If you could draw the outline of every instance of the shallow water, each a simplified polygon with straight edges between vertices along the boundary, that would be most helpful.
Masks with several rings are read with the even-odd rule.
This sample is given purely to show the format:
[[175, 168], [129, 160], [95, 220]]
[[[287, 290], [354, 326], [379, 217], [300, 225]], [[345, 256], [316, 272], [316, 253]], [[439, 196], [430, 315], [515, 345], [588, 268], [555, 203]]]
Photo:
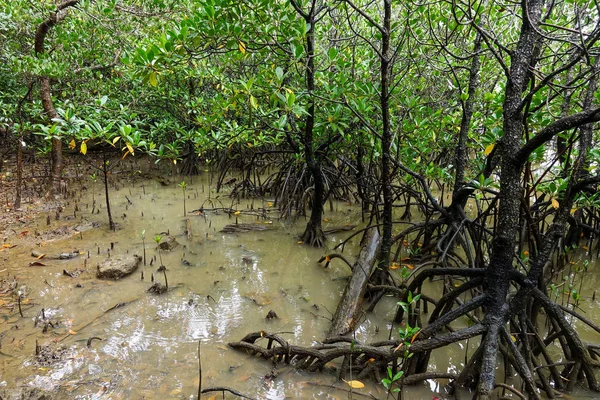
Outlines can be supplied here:
[[[83, 191], [77, 204], [80, 210], [74, 220], [66, 222], [64, 217], [74, 214], [74, 203], [66, 207], [60, 220], [47, 227], [45, 216], [39, 216], [33, 229], [42, 232], [80, 221], [100, 221], [103, 225], [62, 240], [50, 241], [40, 237], [35, 249], [46, 254], [77, 250], [84, 254], [73, 260], [39, 260], [47, 266], [29, 266], [32, 248], [20, 246], [1, 254], [9, 259], [0, 269], [3, 280], [14, 275], [22, 287], [24, 319], [13, 313], [0, 320], [1, 349], [0, 360], [0, 387], [30, 386], [52, 391], [60, 398], [89, 399], [136, 399], [195, 398], [198, 382], [198, 342], [201, 346], [203, 387], [228, 386], [259, 399], [334, 399], [348, 397], [348, 393], [329, 387], [337, 381], [334, 372], [311, 374], [297, 371], [283, 364], [276, 367], [271, 363], [230, 349], [227, 344], [255, 331], [279, 332], [292, 343], [307, 346], [323, 339], [329, 327], [329, 318], [334, 311], [350, 271], [342, 262], [334, 260], [326, 270], [317, 261], [328, 250], [311, 248], [297, 242], [306, 221], [291, 223], [277, 220], [268, 199], [232, 203], [226, 192], [209, 194], [209, 173], [188, 182], [186, 205], [188, 210], [200, 208], [231, 208], [242, 211], [236, 216], [219, 211], [206, 211], [203, 215], [189, 214], [184, 218], [182, 190], [174, 184], [165, 187], [153, 181], [140, 181], [111, 192], [111, 206], [119, 229], [112, 233], [107, 226], [102, 185], [98, 183]], [[115, 282], [95, 279], [96, 265], [110, 255], [143, 254], [141, 233], [144, 229], [148, 264], [130, 276]], [[387, 338], [396, 300], [384, 299], [357, 331], [355, 339], [367, 342]], [[168, 231], [182, 245], [170, 252], [161, 252], [171, 290], [162, 296], [147, 293], [152, 273], [156, 281], [164, 283], [163, 274], [156, 271], [160, 261], [153, 236]], [[460, 371], [464, 362], [466, 343], [458, 344], [433, 353], [430, 364], [437, 371]], [[336, 211], [325, 213], [325, 228], [360, 223], [360, 209], [347, 204], [335, 202]], [[34, 354], [37, 339], [41, 345], [54, 341], [67, 347], [68, 355], [59, 362], [43, 365], [35, 362]], [[407, 399], [445, 398], [443, 386], [430, 382], [405, 390]], [[257, 223], [273, 229], [267, 231], [232, 234], [218, 232], [227, 224], [237, 223]], [[47, 319], [58, 323], [46, 333], [33, 323], [43, 307]], [[385, 399], [386, 392], [380, 384], [366, 382], [367, 386], [358, 392]], [[349, 235], [347, 231], [329, 236], [327, 246], [331, 248]], [[351, 259], [357, 251], [359, 236], [345, 247], [345, 255]], [[247, 215], [249, 208], [264, 208], [270, 219]], [[189, 240], [184, 233], [186, 218], [190, 218], [193, 237]], [[101, 210], [100, 214], [91, 214], [92, 192]], [[64, 271], [84, 270], [75, 278], [63, 275]], [[581, 306], [590, 312], [595, 304], [589, 298]], [[269, 321], [264, 318], [271, 309], [280, 317]], [[583, 328], [585, 339], [593, 340], [594, 334]], [[92, 337], [102, 338], [94, 341], [88, 349], [85, 343]], [[597, 280], [597, 274], [590, 274], [592, 286]], [[106, 312], [119, 303], [127, 304]]]

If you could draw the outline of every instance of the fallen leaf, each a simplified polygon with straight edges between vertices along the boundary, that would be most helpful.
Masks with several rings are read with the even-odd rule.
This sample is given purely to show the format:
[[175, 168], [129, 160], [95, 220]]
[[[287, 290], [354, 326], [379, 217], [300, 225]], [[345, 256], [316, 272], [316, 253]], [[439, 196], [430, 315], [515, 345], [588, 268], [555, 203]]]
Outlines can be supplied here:
[[235, 215], [239, 215], [242, 213], [239, 211], [237, 211], [233, 214]]
[[41, 259], [47, 254], [43, 253], [39, 255], [36, 259], [40, 260]]
[[298, 241], [297, 244], [303, 244], [303, 241]]
[[172, 390], [169, 394], [173, 396], [178, 395], [182, 393], [182, 389], [181, 388], [177, 388], [177, 389]]
[[559, 204], [558, 200], [557, 200], [554, 198], [552, 198], [551, 203], [553, 208], [557, 209], [559, 208]]
[[77, 332], [71, 329], [69, 329], [68, 333], [71, 335], [76, 335], [77, 333]]
[[360, 389], [365, 387], [365, 385], [361, 382], [357, 380], [352, 380], [350, 381], [345, 381], [348, 385], [354, 389]]

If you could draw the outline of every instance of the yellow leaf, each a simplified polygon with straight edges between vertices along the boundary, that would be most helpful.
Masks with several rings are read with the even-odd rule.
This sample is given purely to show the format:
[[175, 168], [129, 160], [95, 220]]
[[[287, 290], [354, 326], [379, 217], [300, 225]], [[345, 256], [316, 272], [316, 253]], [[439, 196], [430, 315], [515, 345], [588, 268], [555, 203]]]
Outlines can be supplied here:
[[332, 261], [331, 260], [330, 256], [328, 255], [325, 256], [325, 261], [328, 262]]
[[113, 146], [114, 145], [119, 141], [121, 137], [119, 136], [118, 136], [114, 138], [112, 142]]
[[487, 157], [492, 152], [495, 146], [495, 143], [492, 143], [485, 148], [484, 153]]
[[511, 335], [511, 338], [513, 342], [517, 342], [517, 338], [513, 335]]
[[177, 389], [172, 390], [169, 394], [173, 396], [178, 395], [182, 393], [182, 389], [179, 388]]
[[157, 76], [156, 72], [151, 72], [148, 77], [148, 82], [154, 87], [158, 86], [157, 85]]
[[9, 244], [6, 244], [6, 243], [1, 246], [4, 248], [10, 248], [13, 247]]
[[76, 331], [69, 329], [68, 333], [71, 335], [76, 335], [77, 333]]
[[273, 205], [273, 203], [271, 202], [269, 202], [267, 203], [268, 207], [272, 207]]
[[126, 151], [123, 156], [122, 159], [123, 160], [129, 153], [129, 151]]
[[130, 145], [132, 144], [127, 143], [126, 146], [128, 150], [131, 154], [132, 155], [134, 155], [134, 150], [132, 146]]
[[246, 50], [246, 46], [241, 40], [239, 43], [239, 49], [242, 54], [245, 54]]
[[584, 245], [583, 247], [582, 245], [582, 249], [586, 251], [590, 250], [589, 249], [589, 247]]
[[242, 213], [239, 211], [237, 211], [233, 214], [235, 215], [239, 215]]
[[22, 300], [21, 303], [22, 304], [27, 304], [31, 301], [30, 300], [29, 298], [26, 298]]
[[73, 138], [69, 144], [69, 148], [72, 150], [76, 147], [76, 143], [74, 139]]
[[177, 159], [173, 159], [173, 164], [176, 165], [177, 163]]
[[559, 208], [559, 204], [558, 200], [557, 200], [554, 198], [552, 198], [551, 203], [553, 208], [557, 209]]
[[357, 380], [352, 380], [350, 381], [345, 381], [348, 385], [354, 389], [360, 389], [365, 387], [365, 385], [361, 382]]
[[420, 329], [417, 333], [412, 336], [411, 340], [411, 344], [414, 343], [414, 342], [418, 336], [421, 332], [421, 331]]
[[298, 241], [297, 244], [301, 244], [304, 242], [302, 241]]
[[82, 142], [80, 148], [80, 152], [84, 155], [86, 155], [87, 151], [87, 146], [86, 142]]
[[399, 267], [397, 263], [395, 262], [393, 262], [390, 266], [389, 268], [392, 269], [398, 269]]

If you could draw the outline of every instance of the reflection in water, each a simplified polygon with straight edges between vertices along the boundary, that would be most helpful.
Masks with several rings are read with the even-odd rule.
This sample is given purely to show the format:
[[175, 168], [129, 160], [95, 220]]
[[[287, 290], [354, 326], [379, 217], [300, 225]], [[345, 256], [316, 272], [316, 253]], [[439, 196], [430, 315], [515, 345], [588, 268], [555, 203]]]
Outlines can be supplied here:
[[[193, 237], [190, 241], [183, 233], [185, 224], [180, 205], [181, 188], [159, 186], [154, 182], [144, 182], [146, 196], [140, 184], [113, 192], [114, 215], [128, 214], [120, 222], [121, 228], [115, 234], [107, 230], [104, 214], [81, 214], [87, 221], [101, 220], [105, 226], [69, 240], [46, 243], [45, 252], [52, 253], [76, 247], [90, 256], [70, 261], [48, 261], [46, 267], [20, 268], [31, 260], [27, 250], [13, 251], [15, 268], [12, 272], [27, 283], [30, 297], [37, 303], [32, 313], [45, 306], [47, 318], [61, 321], [55, 333], [73, 332], [63, 343], [73, 349], [73, 356], [42, 370], [33, 362], [31, 356], [35, 338], [45, 343], [56, 337], [52, 330], [45, 335], [31, 323], [24, 323], [19, 337], [25, 337], [23, 347], [2, 348], [16, 357], [0, 365], [1, 380], [60, 392], [60, 398], [162, 399], [167, 398], [190, 398], [197, 390], [197, 343], [202, 341], [203, 386], [226, 385], [261, 399], [306, 398], [345, 398], [347, 394], [328, 387], [337, 381], [333, 371], [316, 374], [301, 373], [284, 364], [274, 368], [272, 364], [229, 349], [226, 344], [258, 329], [278, 333], [295, 344], [310, 345], [323, 339], [329, 327], [329, 322], [350, 272], [345, 264], [333, 262], [327, 270], [315, 262], [328, 250], [311, 248], [297, 243], [296, 235], [304, 229], [304, 219], [293, 225], [273, 220], [272, 231], [227, 235], [218, 232], [224, 225], [236, 222], [226, 214], [207, 212], [205, 217], [190, 214]], [[112, 254], [142, 254], [141, 230], [146, 230], [146, 247], [149, 262], [156, 257], [151, 266], [140, 267], [145, 277], [143, 281], [139, 271], [117, 282], [99, 281], [94, 276], [96, 265], [104, 260], [112, 241], [114, 248]], [[384, 339], [396, 333], [397, 326], [391, 326], [397, 299], [385, 298], [356, 331], [356, 339], [365, 342]], [[172, 291], [159, 296], [147, 294], [151, 275], [161, 283], [164, 277], [156, 271], [159, 259], [152, 238], [161, 232], [168, 232], [182, 244], [171, 252], [161, 252]], [[430, 363], [437, 371], [460, 372], [466, 351], [472, 352], [478, 343], [463, 343], [433, 352]], [[344, 206], [344, 212], [327, 212], [328, 227], [356, 224], [360, 219], [360, 210]], [[206, 180], [194, 178], [195, 185], [188, 184], [188, 209], [200, 207], [208, 193]], [[443, 386], [431, 381], [408, 390], [405, 398], [430, 400], [433, 393], [443, 392]], [[361, 391], [384, 399], [386, 393], [380, 384], [366, 381], [367, 387]], [[77, 278], [68, 278], [61, 271], [88, 268]], [[358, 238], [343, 253], [351, 259], [356, 249]], [[256, 223], [256, 217], [239, 215], [239, 223]], [[344, 235], [332, 235], [329, 248], [343, 240]], [[280, 317], [267, 321], [265, 317], [270, 309]], [[103, 338], [87, 348], [86, 341], [92, 337]], [[232, 206], [243, 211], [250, 206], [250, 202]], [[590, 274], [589, 283], [595, 286], [598, 274]], [[595, 306], [587, 300], [580, 305], [586, 310]], [[103, 312], [120, 303], [126, 304], [109, 312]], [[48, 229], [40, 216], [40, 230]], [[134, 202], [129, 206], [125, 194]]]

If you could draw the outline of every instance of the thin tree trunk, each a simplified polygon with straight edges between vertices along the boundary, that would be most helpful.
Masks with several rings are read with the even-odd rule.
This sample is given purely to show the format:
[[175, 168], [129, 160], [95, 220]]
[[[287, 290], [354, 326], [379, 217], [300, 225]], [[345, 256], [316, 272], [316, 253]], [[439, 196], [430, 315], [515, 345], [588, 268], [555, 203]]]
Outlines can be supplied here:
[[[46, 37], [50, 29], [64, 18], [66, 10], [70, 7], [75, 6], [80, 0], [65, 0], [57, 6], [57, 11], [51, 13], [49, 17], [38, 26], [35, 35], [34, 49], [36, 56], [40, 57], [45, 51], [44, 45]], [[51, 140], [52, 147], [51, 154], [51, 167], [50, 178], [45, 196], [47, 198], [52, 198], [59, 190], [63, 166], [62, 147], [62, 143], [58, 137]], [[43, 108], [47, 116], [50, 120], [58, 118], [58, 114], [55, 109], [52, 100], [50, 79], [47, 75], [40, 78], [40, 94]]]
[[383, 226], [382, 231], [381, 248], [379, 258], [379, 266], [381, 271], [386, 271], [390, 264], [390, 257], [392, 242], [392, 229], [393, 196], [391, 183], [391, 156], [390, 151], [392, 138], [391, 125], [391, 120], [389, 107], [390, 73], [390, 54], [391, 10], [391, 0], [383, 0], [384, 16], [382, 34], [382, 44], [380, 60], [380, 69], [381, 91], [380, 100], [383, 128], [381, 141], [382, 149], [381, 172], [381, 179], [383, 202], [382, 222]]
[[455, 151], [455, 165], [456, 171], [455, 176], [454, 191], [455, 195], [461, 187], [465, 184], [465, 172], [468, 160], [467, 147], [466, 145], [470, 128], [474, 102], [478, 84], [478, 77], [481, 63], [479, 53], [481, 49], [482, 38], [480, 33], [477, 33], [475, 40], [473, 52], [473, 56], [469, 73], [468, 95], [467, 99], [463, 101], [463, 108], [460, 128], [457, 145]]
[[105, 197], [109, 222], [109, 226], [112, 231], [116, 231], [116, 227], [113, 221], [110, 205], [109, 196], [109, 189], [108, 176], [109, 172], [107, 162], [106, 152], [103, 148], [103, 169], [104, 179], [105, 193]]
[[[23, 145], [22, 147], [23, 139], [22, 131], [18, 137], [17, 144], [17, 177], [16, 196], [14, 204], [14, 208], [17, 209], [21, 207], [22, 195], [22, 189], [23, 159]], [[22, 127], [19, 128], [22, 130]]]
[[314, 146], [315, 102], [315, 97], [312, 95], [315, 89], [315, 64], [314, 60], [315, 54], [315, 26], [316, 15], [321, 11], [321, 7], [317, 7], [316, 0], [313, 0], [308, 14], [301, 11], [293, 0], [292, 3], [304, 18], [306, 23], [309, 28], [306, 34], [306, 81], [309, 100], [308, 113], [306, 117], [303, 138], [303, 145], [308, 169], [312, 176], [314, 187], [311, 215], [305, 231], [302, 236], [302, 241], [316, 247], [323, 247], [325, 236], [322, 227], [323, 204], [325, 195], [325, 186], [319, 158], [315, 153]]

